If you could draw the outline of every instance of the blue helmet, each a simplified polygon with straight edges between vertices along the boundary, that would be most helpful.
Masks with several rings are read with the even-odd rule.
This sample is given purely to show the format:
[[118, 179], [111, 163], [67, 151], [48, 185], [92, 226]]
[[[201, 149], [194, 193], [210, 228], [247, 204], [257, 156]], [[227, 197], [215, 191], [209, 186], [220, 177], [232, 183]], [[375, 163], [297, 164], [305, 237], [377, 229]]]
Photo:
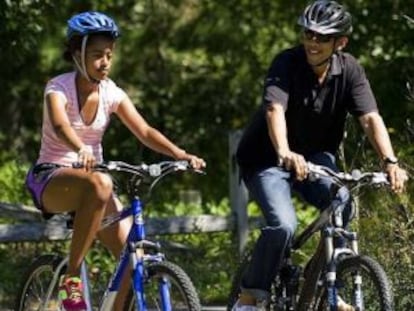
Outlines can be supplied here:
[[114, 38], [121, 36], [119, 30], [113, 19], [102, 13], [93, 11], [88, 11], [90, 12], [85, 12], [75, 15], [68, 20], [67, 37], [69, 39], [76, 35], [81, 36], [89, 35], [95, 33], [99, 33], [103, 32], [108, 33]]

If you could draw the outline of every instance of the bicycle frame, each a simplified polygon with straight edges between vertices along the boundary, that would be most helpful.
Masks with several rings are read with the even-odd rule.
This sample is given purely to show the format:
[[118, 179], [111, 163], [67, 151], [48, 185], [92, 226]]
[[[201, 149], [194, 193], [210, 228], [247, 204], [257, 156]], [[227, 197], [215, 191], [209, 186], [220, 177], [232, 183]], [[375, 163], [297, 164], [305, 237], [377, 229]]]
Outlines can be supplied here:
[[[132, 263], [133, 275], [133, 287], [138, 310], [144, 311], [146, 308], [143, 285], [144, 281], [144, 262], [149, 261], [160, 261], [164, 259], [164, 255], [159, 252], [160, 247], [159, 244], [146, 240], [146, 236], [143, 215], [143, 205], [141, 201], [138, 197], [134, 197], [131, 201], [130, 208], [108, 217], [103, 220], [102, 229], [132, 215], [133, 223], [128, 236], [127, 241], [121, 254], [113, 275], [110, 280], [100, 305], [99, 311], [111, 311], [122, 280], [128, 265], [128, 263]], [[159, 287], [161, 301], [163, 306], [163, 310], [171, 310], [171, 306], [169, 298], [168, 282], [160, 282]], [[144, 253], [146, 249], [152, 249], [158, 251], [153, 255]]]
[[[326, 283], [327, 295], [327, 300], [330, 308], [336, 307], [337, 303], [337, 297], [335, 284], [336, 278], [336, 264], [340, 256], [345, 255], [358, 255], [358, 246], [356, 234], [357, 233], [336, 227], [330, 224], [319, 227], [320, 221], [325, 215], [322, 216], [297, 238], [296, 245], [291, 249], [297, 249], [311, 237], [316, 231], [321, 231], [321, 238], [318, 247], [309, 264], [308, 270], [309, 272], [306, 276], [298, 302], [298, 310], [309, 310], [310, 306], [313, 301], [318, 284], [322, 277], [321, 274], [325, 271], [324, 279]], [[345, 247], [337, 248], [334, 244], [334, 237], [340, 234], [350, 243], [350, 247]]]
[[[102, 222], [101, 230], [106, 228], [128, 217], [133, 216], [133, 222], [125, 245], [122, 251], [112, 276], [107, 286], [99, 307], [98, 311], [108, 311], [112, 310], [117, 293], [119, 290], [122, 280], [129, 263], [132, 263], [133, 275], [133, 286], [138, 310], [142, 311], [146, 311], [146, 306], [143, 287], [144, 277], [144, 261], [162, 261], [164, 257], [163, 253], [158, 252], [154, 255], [146, 254], [144, 250], [149, 249], [160, 250], [159, 244], [146, 240], [145, 228], [143, 217], [143, 204], [137, 196], [131, 200], [130, 207], [112, 215], [105, 217]], [[88, 307], [88, 311], [92, 311], [89, 286], [90, 284], [85, 261], [83, 261], [81, 268], [81, 276], [84, 286], [84, 294]], [[52, 281], [49, 287], [47, 297], [43, 305], [47, 305], [49, 300], [56, 285], [60, 274], [69, 261], [67, 256], [59, 265], [56, 270]], [[159, 287], [163, 308], [167, 311], [172, 309], [169, 298], [168, 282], [161, 282]]]
[[[392, 310], [393, 302], [391, 287], [385, 272], [379, 263], [367, 256], [359, 254], [358, 246], [357, 233], [348, 229], [343, 223], [343, 213], [348, 204], [352, 204], [352, 215], [355, 210], [355, 197], [359, 196], [359, 190], [367, 186], [374, 187], [390, 186], [387, 173], [381, 172], [364, 172], [354, 169], [351, 173], [335, 171], [327, 167], [308, 162], [308, 178], [311, 182], [324, 177], [332, 178], [332, 182], [330, 206], [322, 210], [317, 218], [303, 230], [294, 236], [284, 255], [280, 267], [278, 262], [276, 274], [271, 284], [269, 301], [260, 302], [260, 308], [268, 305], [271, 310], [291, 310], [299, 311], [322, 310], [337, 311], [339, 307], [356, 310], [365, 310], [364, 301], [378, 303], [382, 310]], [[321, 233], [318, 246], [312, 257], [306, 264], [305, 268], [294, 263], [292, 253], [302, 248], [305, 243], [318, 231]], [[227, 310], [232, 310], [241, 292], [241, 282], [246, 269], [251, 262], [252, 255], [250, 251], [243, 259], [233, 280]], [[371, 282], [367, 289], [375, 288], [375, 295], [363, 296], [363, 278]], [[349, 200], [335, 200], [337, 194], [344, 190], [349, 191]]]
[[[342, 217], [342, 212], [337, 212], [337, 206], [330, 206], [320, 213], [319, 217], [315, 220], [306, 228], [293, 240], [291, 250], [294, 251], [299, 249], [317, 232], [321, 232], [321, 237], [317, 249], [309, 263], [307, 274], [298, 298], [297, 310], [301, 310], [305, 311], [310, 310], [314, 299], [318, 283], [321, 279], [321, 274], [325, 271], [325, 278], [327, 293], [327, 299], [330, 310], [335, 310], [338, 302], [335, 283], [336, 279], [336, 264], [340, 256], [345, 255], [358, 255], [358, 244], [356, 232], [350, 231], [335, 224], [335, 220], [332, 221], [333, 218]], [[350, 247], [335, 247], [334, 238], [339, 236], [343, 237], [349, 243]], [[357, 286], [354, 293], [355, 306], [362, 308], [360, 288]], [[357, 285], [359, 281], [357, 276], [355, 276], [355, 284]], [[289, 253], [286, 262], [291, 261]]]
[[[163, 161], [153, 164], [143, 164], [135, 165], [120, 161], [112, 161], [96, 164], [95, 170], [111, 174], [110, 172], [128, 173], [126, 188], [119, 192], [129, 196], [129, 206], [104, 217], [99, 230], [103, 230], [127, 218], [131, 217], [133, 221], [113, 272], [108, 282], [104, 293], [99, 304], [98, 311], [108, 311], [112, 310], [122, 282], [129, 281], [132, 275], [132, 288], [127, 297], [128, 308], [134, 307], [138, 311], [146, 311], [148, 306], [167, 311], [171, 311], [173, 304], [183, 304], [193, 311], [201, 309], [199, 298], [195, 288], [190, 278], [180, 266], [169, 261], [165, 257], [158, 242], [147, 240], [144, 223], [144, 204], [148, 203], [153, 189], [163, 177], [176, 172], [191, 171], [203, 174], [203, 171], [192, 167], [190, 162], [183, 161]], [[22, 292], [18, 302], [18, 308], [26, 307], [26, 302], [31, 308], [33, 300], [37, 308], [44, 311], [59, 300], [56, 296], [57, 286], [60, 276], [64, 274], [70, 257], [62, 258], [56, 254], [40, 256], [31, 266], [22, 288]], [[80, 269], [80, 277], [84, 285], [83, 294], [87, 307], [87, 311], [92, 311], [92, 306], [89, 275], [85, 260], [83, 260]], [[36, 287], [39, 279], [42, 285], [39, 291], [29, 292]], [[67, 228], [71, 227], [72, 219], [68, 219], [66, 214]], [[82, 164], [74, 163], [73, 168], [81, 168]], [[144, 284], [147, 292], [144, 296]], [[173, 294], [178, 292], [178, 296]], [[42, 279], [43, 275], [47, 276]]]

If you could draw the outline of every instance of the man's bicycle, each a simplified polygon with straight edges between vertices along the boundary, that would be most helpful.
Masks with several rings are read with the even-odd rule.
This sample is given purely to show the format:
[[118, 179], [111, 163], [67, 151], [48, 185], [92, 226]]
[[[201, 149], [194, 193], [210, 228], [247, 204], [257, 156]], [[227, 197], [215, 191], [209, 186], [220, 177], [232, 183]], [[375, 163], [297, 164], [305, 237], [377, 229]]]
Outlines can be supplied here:
[[[175, 172], [193, 170], [187, 161], [166, 161], [149, 165], [144, 164], [136, 165], [116, 161], [97, 165], [95, 169], [110, 173], [119, 172], [128, 174], [126, 191], [130, 199], [130, 206], [117, 213], [105, 217], [102, 222], [101, 229], [106, 228], [128, 217], [133, 217], [133, 223], [126, 243], [99, 305], [99, 311], [111, 311], [123, 276], [128, 271], [128, 264], [132, 269], [131, 276], [133, 287], [125, 305], [125, 310], [132, 311], [161, 310], [165, 311], [180, 310], [197, 311], [201, 310], [199, 298], [191, 279], [182, 268], [166, 259], [160, 248], [160, 243], [146, 239], [143, 215], [144, 203], [150, 198], [152, 190], [163, 177]], [[58, 310], [57, 295], [59, 278], [65, 271], [69, 259], [55, 254], [46, 254], [36, 258], [29, 268], [22, 285], [20, 293], [17, 298], [16, 311], [53, 311]], [[91, 296], [87, 265], [84, 260], [81, 267], [81, 276], [84, 286], [84, 293], [88, 306], [88, 311], [92, 310]], [[145, 199], [141, 200], [138, 194], [142, 192], [143, 187], [147, 189]]]
[[[338, 301], [342, 300], [351, 305], [355, 311], [393, 311], [393, 297], [391, 287], [386, 274], [380, 264], [370, 257], [359, 254], [357, 233], [343, 227], [342, 212], [343, 206], [333, 204], [318, 215], [320, 216], [294, 238], [290, 249], [285, 256], [280, 271], [272, 283], [270, 300], [266, 306], [266, 310], [279, 311], [320, 311], [325, 310], [338, 311]], [[373, 187], [388, 185], [387, 174], [380, 172], [361, 172], [356, 170], [351, 173], [335, 172], [326, 167], [309, 163], [309, 178], [329, 177], [335, 182], [332, 191], [332, 196], [343, 187], [347, 187], [352, 193], [364, 186]], [[304, 267], [294, 264], [292, 253], [298, 250], [317, 232], [321, 233], [319, 243], [315, 253]], [[228, 302], [227, 310], [231, 310], [240, 293], [241, 278], [250, 260], [251, 255], [248, 250], [243, 257], [240, 265], [234, 276]], [[346, 242], [344, 246], [338, 246], [334, 241], [339, 238]]]

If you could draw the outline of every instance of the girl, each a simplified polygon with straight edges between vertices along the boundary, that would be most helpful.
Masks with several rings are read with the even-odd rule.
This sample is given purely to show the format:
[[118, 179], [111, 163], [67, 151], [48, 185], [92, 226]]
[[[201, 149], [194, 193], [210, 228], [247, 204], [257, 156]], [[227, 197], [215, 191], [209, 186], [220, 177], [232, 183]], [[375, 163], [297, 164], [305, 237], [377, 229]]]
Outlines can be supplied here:
[[[75, 65], [75, 70], [55, 77], [48, 82], [45, 89], [41, 148], [35, 166], [29, 171], [26, 182], [37, 207], [45, 213], [75, 212], [75, 216], [68, 268], [66, 274], [60, 279], [59, 298], [62, 309], [68, 311], [86, 310], [86, 304], [83, 297], [82, 286], [79, 276], [80, 264], [96, 236], [115, 256], [119, 256], [130, 226], [129, 220], [102, 232], [98, 232], [102, 218], [106, 215], [120, 209], [120, 203], [113, 194], [113, 185], [110, 177], [104, 173], [91, 170], [94, 164], [103, 161], [102, 138], [112, 113], [116, 114], [120, 119], [139, 140], [153, 150], [176, 159], [188, 160], [195, 169], [205, 167], [204, 160], [181, 149], [157, 130], [149, 125], [135, 108], [127, 94], [112, 81], [108, 77], [111, 67], [116, 40], [119, 36], [119, 30], [114, 21], [106, 15], [98, 12], [85, 12], [74, 16], [68, 21], [67, 36], [67, 47], [63, 57]], [[117, 297], [115, 310], [121, 310], [129, 285], [125, 281]], [[86, 169], [75, 169], [71, 166], [73, 162], [81, 162]]]

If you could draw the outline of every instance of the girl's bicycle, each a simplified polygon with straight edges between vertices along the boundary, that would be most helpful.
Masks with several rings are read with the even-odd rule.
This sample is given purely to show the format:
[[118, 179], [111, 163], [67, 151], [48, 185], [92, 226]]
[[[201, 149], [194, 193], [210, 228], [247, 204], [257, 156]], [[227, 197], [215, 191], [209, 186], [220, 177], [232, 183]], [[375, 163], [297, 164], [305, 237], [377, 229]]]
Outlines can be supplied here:
[[[160, 243], [146, 239], [143, 212], [145, 203], [149, 200], [153, 188], [164, 177], [175, 172], [193, 170], [187, 161], [166, 161], [149, 165], [132, 165], [124, 162], [114, 161], [97, 165], [95, 169], [109, 173], [120, 172], [128, 174], [126, 192], [130, 198], [130, 206], [117, 213], [104, 218], [101, 227], [103, 229], [128, 217], [133, 217], [133, 223], [123, 250], [101, 300], [98, 311], [111, 311], [123, 276], [128, 269], [128, 263], [132, 269], [131, 277], [133, 285], [124, 310], [132, 311], [161, 310], [165, 311], [180, 310], [197, 311], [201, 310], [199, 298], [192, 281], [182, 268], [166, 259], [160, 248]], [[29, 268], [22, 285], [20, 293], [17, 298], [15, 311], [54, 311], [59, 309], [57, 295], [58, 289], [58, 281], [61, 275], [64, 274], [68, 259], [55, 254], [46, 254], [36, 258]], [[91, 292], [87, 266], [84, 260], [81, 267], [81, 276], [84, 286], [84, 293], [88, 306], [88, 311], [92, 311]], [[143, 186], [147, 188], [145, 200], [141, 200], [137, 193], [142, 193]]]
[[[368, 256], [360, 255], [358, 247], [357, 233], [343, 227], [342, 213], [343, 205], [333, 204], [319, 214], [318, 218], [294, 238], [289, 252], [286, 254], [279, 273], [272, 283], [270, 301], [263, 309], [275, 311], [338, 311], [338, 301], [341, 300], [353, 306], [352, 311], [393, 311], [393, 297], [391, 287], [385, 272], [378, 262]], [[335, 172], [326, 167], [309, 163], [309, 177], [314, 179], [324, 177], [332, 178], [334, 182], [332, 196], [343, 187], [347, 187], [352, 193], [364, 186], [377, 187], [389, 184], [386, 174], [381, 172], [363, 172], [356, 170], [351, 173]], [[316, 232], [321, 232], [318, 246], [312, 258], [302, 267], [293, 263], [292, 253], [300, 249]], [[248, 251], [243, 258], [234, 277], [228, 303], [227, 310], [231, 310], [240, 293], [241, 277], [252, 255]], [[338, 237], [346, 241], [345, 246], [338, 247], [335, 241]]]

